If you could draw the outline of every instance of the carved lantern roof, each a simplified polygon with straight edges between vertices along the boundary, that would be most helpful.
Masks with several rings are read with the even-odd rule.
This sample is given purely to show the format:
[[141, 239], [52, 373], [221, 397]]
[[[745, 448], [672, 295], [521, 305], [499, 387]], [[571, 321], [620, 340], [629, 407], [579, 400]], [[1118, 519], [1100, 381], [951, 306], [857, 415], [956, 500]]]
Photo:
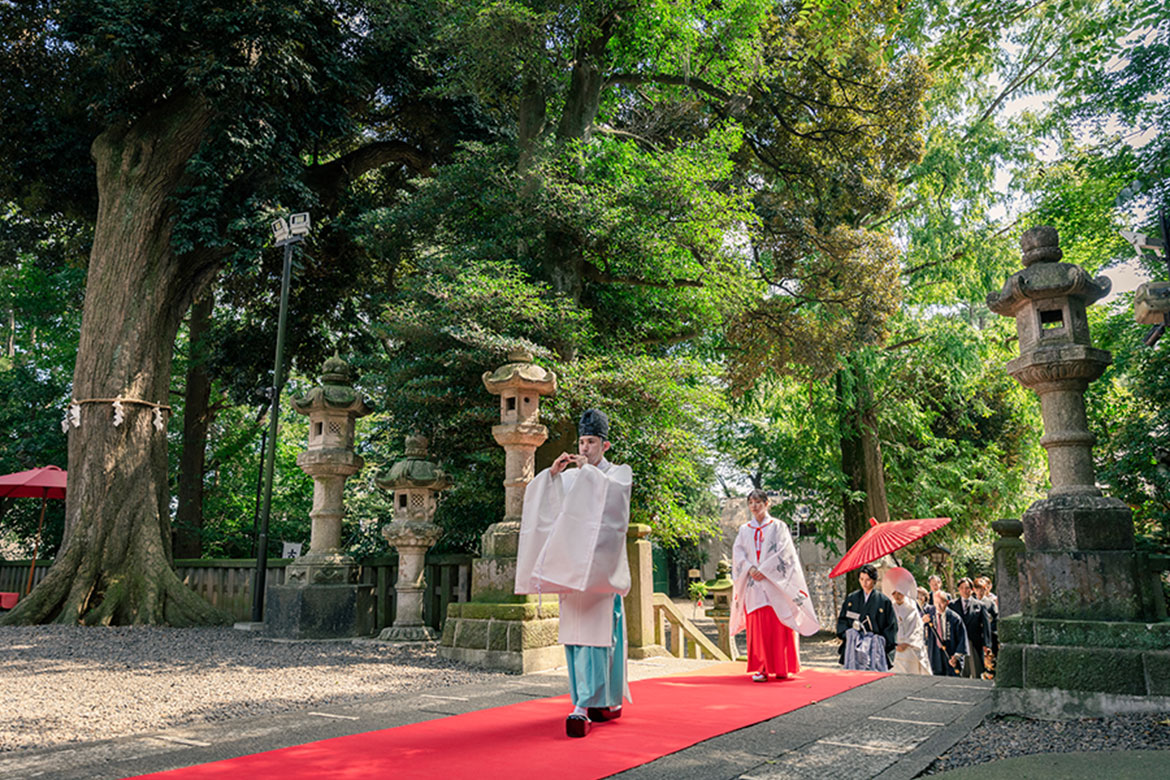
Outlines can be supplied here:
[[1079, 299], [1087, 306], [1106, 296], [1111, 288], [1111, 281], [1103, 275], [1094, 279], [1082, 268], [1072, 264], [1060, 262], [1063, 256], [1056, 229], [1048, 225], [1027, 230], [1021, 238], [1022, 260], [1025, 268], [1010, 276], [1001, 292], [988, 294], [987, 303], [992, 312], [1006, 316], [1015, 316], [1021, 307], [1040, 300], [1064, 297]]
[[373, 410], [353, 387], [355, 372], [339, 355], [335, 354], [324, 362], [319, 380], [320, 384], [312, 388], [303, 396], [294, 398], [292, 402], [295, 410], [302, 414], [323, 410], [346, 411], [354, 417], [360, 417], [370, 414]]
[[407, 437], [405, 457], [395, 463], [385, 472], [376, 479], [376, 483], [381, 489], [392, 491], [413, 488], [419, 488], [440, 491], [450, 487], [452, 483], [448, 475], [434, 463], [426, 459], [428, 442], [426, 437], [416, 435]]
[[556, 375], [533, 362], [533, 355], [528, 349], [518, 348], [508, 354], [508, 362], [495, 370], [484, 373], [482, 378], [487, 391], [498, 396], [506, 390], [530, 391], [538, 395], [550, 395], [556, 392]]

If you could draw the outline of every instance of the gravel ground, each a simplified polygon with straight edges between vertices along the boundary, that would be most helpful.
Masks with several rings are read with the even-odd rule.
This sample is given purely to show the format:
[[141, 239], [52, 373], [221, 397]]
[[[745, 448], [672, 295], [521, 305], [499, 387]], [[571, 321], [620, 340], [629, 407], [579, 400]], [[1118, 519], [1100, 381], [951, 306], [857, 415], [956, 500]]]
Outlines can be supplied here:
[[407, 689], [416, 691], [477, 682], [502, 674], [477, 670], [438, 658], [431, 647], [349, 642], [271, 642], [232, 628], [91, 628], [60, 626], [0, 627], [0, 740], [0, 752], [103, 739], [188, 724], [273, 713], [385, 696]]
[[1014, 716], [992, 716], [930, 765], [920, 776], [930, 775], [1000, 759], [1036, 754], [1101, 751], [1140, 750], [1170, 750], [1170, 713], [1148, 715], [1131, 715], [1058, 721], [1035, 720]]

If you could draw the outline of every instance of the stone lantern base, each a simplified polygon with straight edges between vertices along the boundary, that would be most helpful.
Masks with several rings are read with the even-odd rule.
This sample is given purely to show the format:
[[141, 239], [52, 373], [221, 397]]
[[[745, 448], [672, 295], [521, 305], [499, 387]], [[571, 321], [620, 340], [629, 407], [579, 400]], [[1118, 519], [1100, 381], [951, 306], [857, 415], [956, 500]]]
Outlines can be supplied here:
[[439, 634], [431, 627], [423, 625], [424, 626], [392, 626], [384, 628], [378, 636], [379, 641], [404, 642], [431, 642], [439, 638]]
[[[1059, 496], [1035, 502], [1021, 518], [1026, 542], [1001, 571], [1001, 592], [1009, 594], [1013, 578], [1002, 579], [1014, 562], [1018, 571], [1018, 613], [999, 619], [1000, 647], [996, 665], [995, 705], [997, 712], [1047, 717], [1097, 717], [1128, 712], [1170, 711], [1170, 624], [1167, 620], [1157, 560], [1134, 549], [1130, 510], [1118, 500], [1099, 496]], [[1008, 521], [1000, 521], [998, 530], [1007, 529]]]
[[291, 585], [274, 585], [267, 588], [264, 633], [268, 637], [299, 640], [306, 639], [325, 639], [370, 636], [374, 629], [374, 586], [353, 584], [318, 584], [305, 586]]
[[1097, 717], [1130, 712], [1170, 712], [1170, 622], [1150, 623], [1032, 618], [1017, 615], [999, 620], [1000, 651], [997, 660], [994, 699], [997, 712], [1049, 718]]
[[520, 674], [552, 669], [565, 664], [564, 649], [557, 643], [559, 606], [556, 596], [546, 596], [542, 603], [453, 603], [449, 605], [438, 652], [439, 656], [487, 668]]

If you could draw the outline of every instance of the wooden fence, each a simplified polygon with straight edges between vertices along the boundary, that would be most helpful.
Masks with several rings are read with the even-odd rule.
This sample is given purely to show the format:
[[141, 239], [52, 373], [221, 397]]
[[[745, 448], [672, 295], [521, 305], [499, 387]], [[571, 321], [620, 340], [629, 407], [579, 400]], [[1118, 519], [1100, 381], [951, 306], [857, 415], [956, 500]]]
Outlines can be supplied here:
[[[185, 584], [213, 605], [225, 611], [237, 621], [251, 620], [252, 586], [256, 563], [254, 559], [188, 559], [175, 561], [176, 571]], [[427, 590], [424, 600], [423, 619], [426, 624], [440, 631], [449, 603], [470, 600], [472, 556], [465, 554], [427, 555], [425, 567]], [[396, 606], [394, 584], [397, 578], [397, 555], [359, 560], [359, 582], [375, 586], [375, 627], [377, 631], [392, 624]], [[31, 561], [0, 561], [0, 591], [24, 593]], [[283, 585], [286, 566], [294, 559], [269, 559], [266, 582], [271, 585]], [[37, 560], [33, 586], [42, 579], [53, 561]]]

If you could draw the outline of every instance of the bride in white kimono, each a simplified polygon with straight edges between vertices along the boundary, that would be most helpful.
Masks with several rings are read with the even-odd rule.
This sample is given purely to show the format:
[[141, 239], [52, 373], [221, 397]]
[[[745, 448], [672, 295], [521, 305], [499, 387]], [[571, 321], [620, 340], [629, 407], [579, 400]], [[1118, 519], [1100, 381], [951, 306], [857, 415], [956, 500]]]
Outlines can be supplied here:
[[918, 589], [912, 574], [904, 567], [892, 567], [885, 572], [883, 590], [889, 590], [898, 624], [894, 661], [890, 671], [897, 673], [931, 675], [932, 671], [927, 654], [924, 627], [918, 603], [912, 594], [916, 594]]
[[810, 636], [821, 628], [812, 607], [805, 578], [789, 531], [785, 524], [772, 518], [767, 511], [769, 500], [764, 490], [753, 490], [748, 497], [748, 507], [753, 517], [739, 529], [733, 548], [733, 600], [729, 629], [732, 637], [747, 628], [748, 669], [754, 681], [765, 682], [771, 673], [779, 680], [799, 671], [799, 641], [796, 634]]

